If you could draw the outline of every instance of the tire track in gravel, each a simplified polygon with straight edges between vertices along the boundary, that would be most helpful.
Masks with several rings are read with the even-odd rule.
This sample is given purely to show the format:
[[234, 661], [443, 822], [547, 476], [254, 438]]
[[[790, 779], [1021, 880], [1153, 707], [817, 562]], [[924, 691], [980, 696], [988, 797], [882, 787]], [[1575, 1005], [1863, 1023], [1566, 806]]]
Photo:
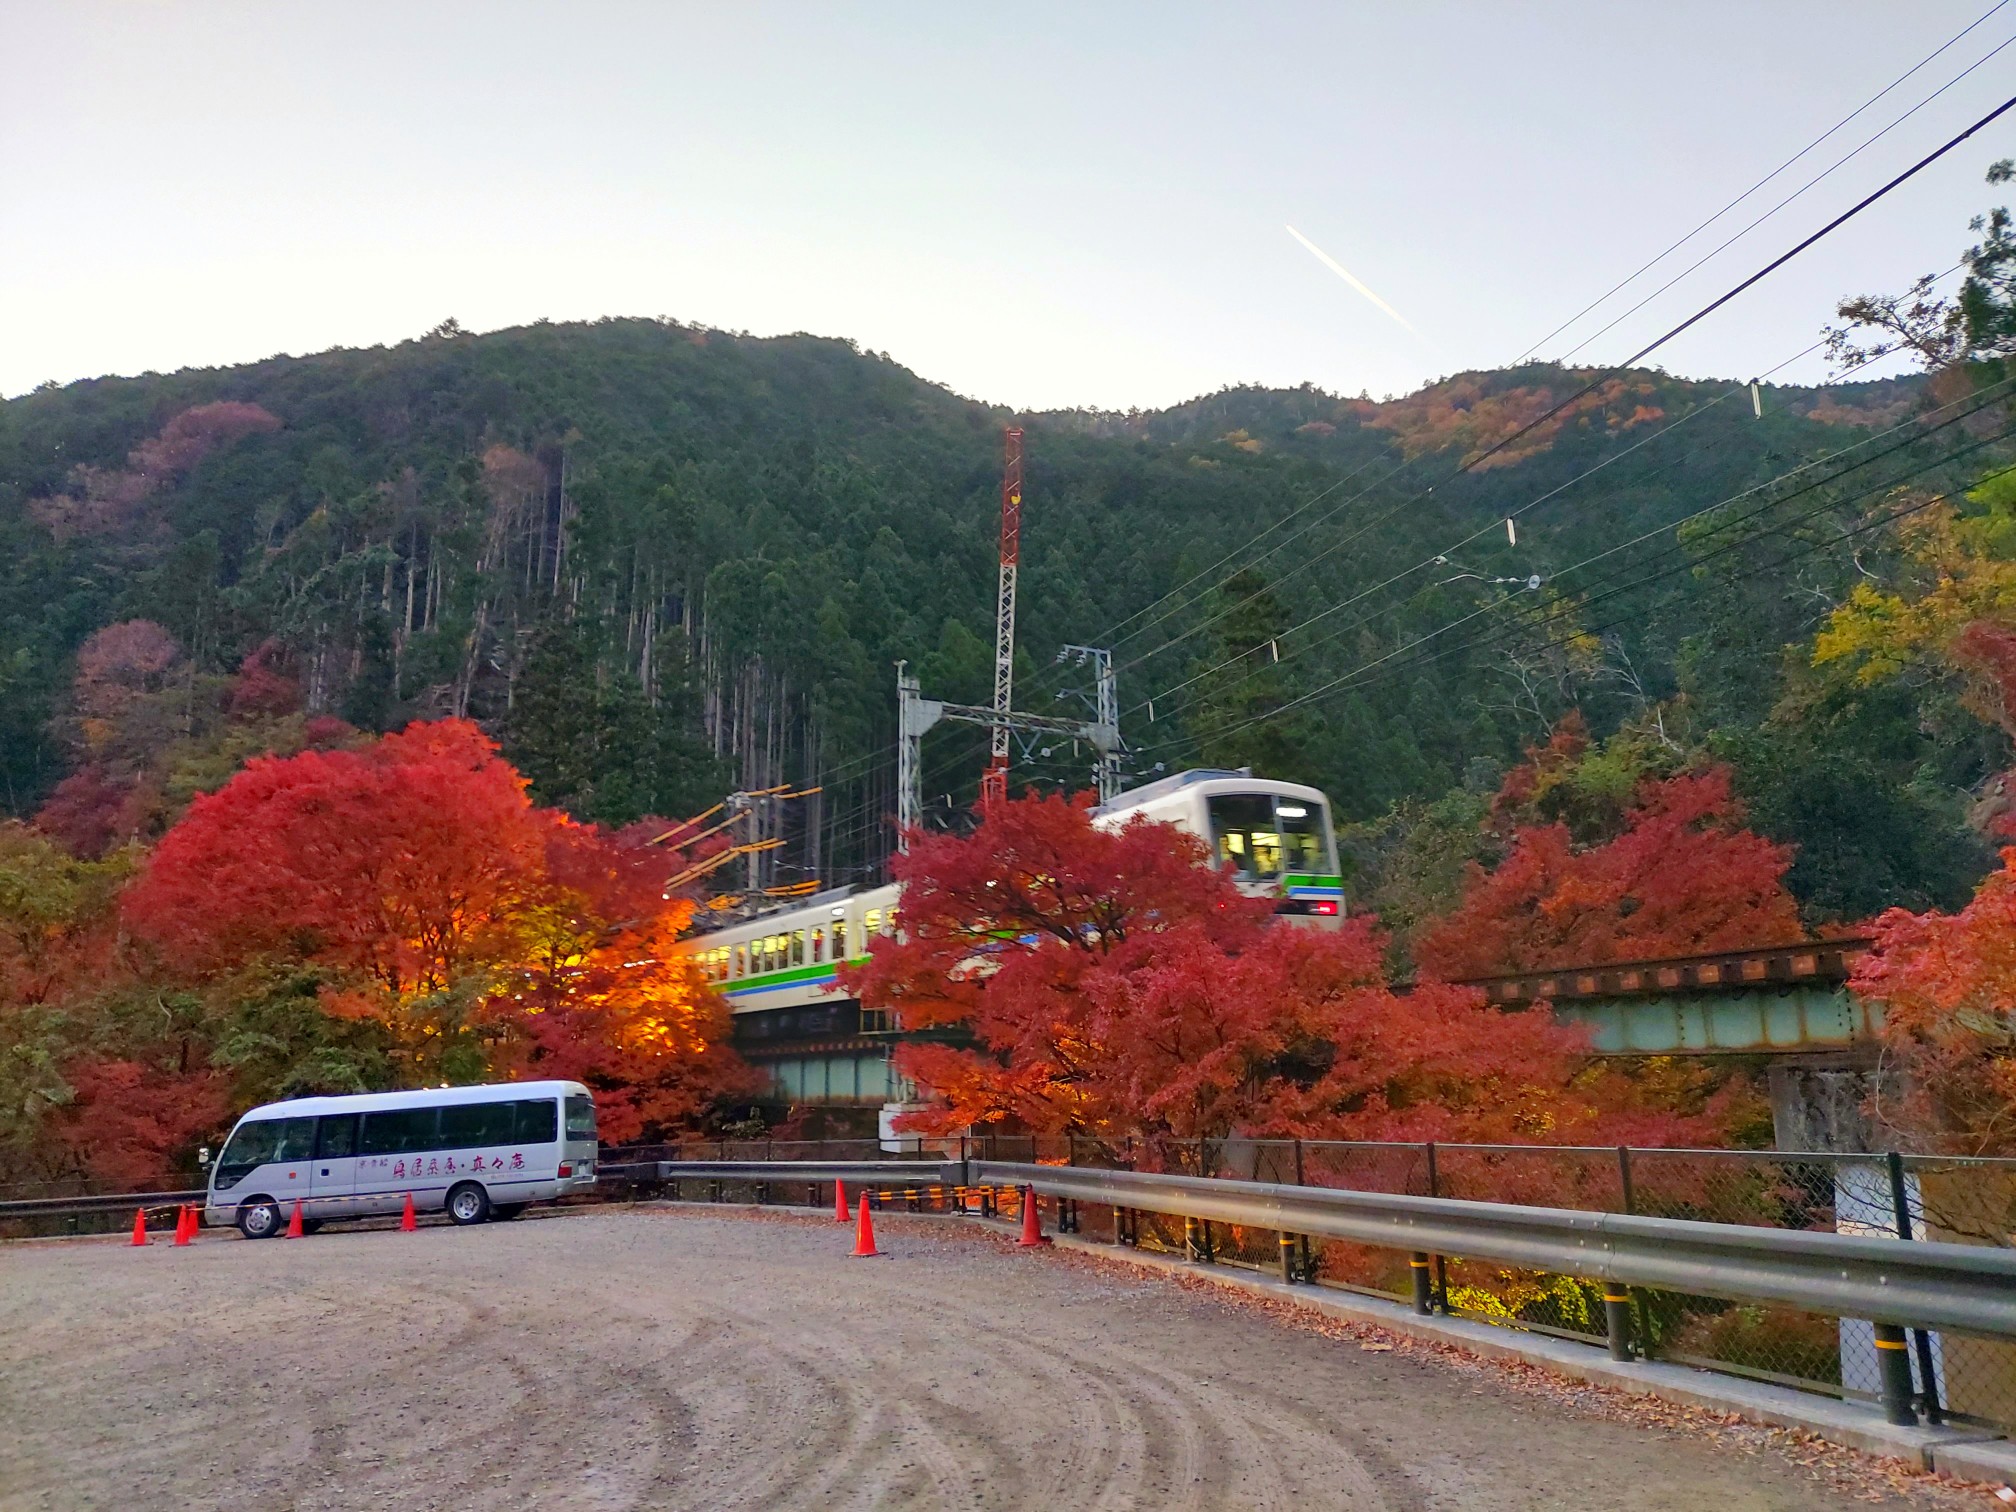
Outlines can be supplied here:
[[[1417, 1489], [1391, 1456], [1366, 1452], [1366, 1446], [1299, 1403], [1257, 1402], [1245, 1389], [1236, 1394], [1194, 1381], [1126, 1343], [1085, 1337], [1053, 1322], [1041, 1344], [998, 1326], [986, 1311], [953, 1303], [961, 1313], [954, 1326], [986, 1352], [1014, 1356], [1030, 1371], [1074, 1394], [1090, 1383], [1099, 1401], [1116, 1407], [1117, 1422], [1071, 1435], [1080, 1465], [1066, 1480], [1095, 1508], [1135, 1506], [1146, 1493], [1172, 1509], [1215, 1506], [1236, 1487], [1239, 1498], [1260, 1506], [1291, 1505], [1299, 1496], [1349, 1494], [1351, 1506], [1404, 1509], [1422, 1506]], [[1290, 1485], [1281, 1474], [1284, 1447], [1329, 1464], [1319, 1485]], [[1119, 1471], [1131, 1466], [1135, 1474], [1124, 1479]], [[1124, 1443], [1112, 1443], [1116, 1428]]]
[[1423, 1360], [1374, 1353], [1147, 1278], [1121, 1277], [890, 1214], [883, 1261], [850, 1261], [834, 1227], [638, 1209], [471, 1230], [330, 1234], [295, 1245], [207, 1239], [194, 1250], [0, 1249], [0, 1410], [14, 1441], [0, 1457], [0, 1507], [392, 1509], [461, 1506], [579, 1512], [1056, 1508], [1198, 1512], [1296, 1506], [1366, 1512], [1521, 1512], [1560, 1505], [1818, 1512], [1839, 1502], [1768, 1457], [1732, 1465], [1704, 1444], [1578, 1418]]

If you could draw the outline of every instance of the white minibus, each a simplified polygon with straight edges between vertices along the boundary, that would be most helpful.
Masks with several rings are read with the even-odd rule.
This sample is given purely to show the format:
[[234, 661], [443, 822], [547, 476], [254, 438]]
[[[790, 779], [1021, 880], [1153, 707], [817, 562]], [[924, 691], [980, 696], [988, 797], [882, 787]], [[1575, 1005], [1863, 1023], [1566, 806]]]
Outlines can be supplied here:
[[235, 1224], [248, 1239], [281, 1233], [296, 1202], [301, 1203], [304, 1230], [331, 1219], [400, 1212], [409, 1194], [420, 1211], [444, 1210], [457, 1225], [517, 1217], [528, 1203], [594, 1187], [598, 1132], [590, 1089], [571, 1081], [541, 1081], [372, 1094], [302, 1098], [256, 1107], [241, 1118], [212, 1166], [204, 1222], [219, 1226]]

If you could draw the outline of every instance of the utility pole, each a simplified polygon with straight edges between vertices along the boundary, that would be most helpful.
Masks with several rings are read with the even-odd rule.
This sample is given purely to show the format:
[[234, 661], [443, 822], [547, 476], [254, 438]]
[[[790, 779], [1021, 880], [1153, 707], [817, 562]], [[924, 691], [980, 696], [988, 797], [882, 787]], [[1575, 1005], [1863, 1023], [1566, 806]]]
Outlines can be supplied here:
[[999, 558], [993, 711], [999, 718], [991, 730], [989, 765], [981, 785], [982, 808], [987, 809], [1007, 797], [1010, 738], [1009, 716], [1012, 709], [1014, 641], [1022, 490], [1022, 429], [1012, 427], [1005, 430]]
[[1109, 803], [1119, 796], [1121, 772], [1117, 680], [1110, 649], [1068, 645], [1059, 654], [1058, 661], [1074, 656], [1080, 663], [1091, 662], [1095, 676], [1094, 725], [1090, 728], [1099, 733], [1090, 740], [1099, 756], [1093, 773], [1101, 804]]

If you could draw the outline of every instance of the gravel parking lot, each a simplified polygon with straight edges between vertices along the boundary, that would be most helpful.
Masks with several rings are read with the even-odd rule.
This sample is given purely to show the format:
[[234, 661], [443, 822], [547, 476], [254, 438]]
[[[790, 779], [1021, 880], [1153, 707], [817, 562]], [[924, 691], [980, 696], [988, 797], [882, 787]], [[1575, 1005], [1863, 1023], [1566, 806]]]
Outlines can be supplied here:
[[1161, 1281], [1010, 1247], [990, 1233], [890, 1215], [881, 1224], [885, 1258], [851, 1259], [851, 1231], [803, 1216], [645, 1207], [588, 1210], [473, 1228], [330, 1230], [300, 1241], [247, 1242], [211, 1231], [189, 1250], [91, 1241], [17, 1243], [0, 1250], [0, 1508], [1024, 1508], [1675, 1509], [1838, 1509], [1845, 1497], [1779, 1454], [1733, 1454], [1710, 1437], [1561, 1412], [1543, 1396], [1404, 1352], [1377, 1353]]

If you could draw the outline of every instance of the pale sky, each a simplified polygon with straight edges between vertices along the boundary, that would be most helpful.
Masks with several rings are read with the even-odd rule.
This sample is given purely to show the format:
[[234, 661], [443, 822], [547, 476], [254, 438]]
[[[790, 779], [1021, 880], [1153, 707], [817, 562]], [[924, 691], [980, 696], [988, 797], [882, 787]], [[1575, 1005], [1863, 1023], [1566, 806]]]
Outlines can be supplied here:
[[[472, 329], [611, 315], [662, 315], [723, 328], [847, 336], [965, 394], [1022, 408], [1160, 406], [1240, 381], [1395, 394], [1461, 369], [1502, 365], [1991, 8], [1992, 0], [1792, 0], [1642, 3], [909, 4], [279, 3], [0, 0], [0, 395], [58, 381], [396, 342], [453, 316]], [[1740, 379], [1774, 367], [1814, 340], [1842, 294], [1894, 290], [1957, 259], [1971, 214], [2007, 199], [1981, 182], [1990, 160], [2016, 154], [2016, 111], [1660, 355], [1676, 373]], [[1620, 359], [2016, 91], [2012, 46], [1581, 355]], [[1715, 228], [1704, 251], [2016, 33], [2010, 3]], [[1405, 320], [1384, 313], [1289, 234], [1290, 224]], [[1542, 350], [1559, 356], [1635, 291]], [[1817, 353], [1780, 375], [1815, 382], [1826, 372]]]

